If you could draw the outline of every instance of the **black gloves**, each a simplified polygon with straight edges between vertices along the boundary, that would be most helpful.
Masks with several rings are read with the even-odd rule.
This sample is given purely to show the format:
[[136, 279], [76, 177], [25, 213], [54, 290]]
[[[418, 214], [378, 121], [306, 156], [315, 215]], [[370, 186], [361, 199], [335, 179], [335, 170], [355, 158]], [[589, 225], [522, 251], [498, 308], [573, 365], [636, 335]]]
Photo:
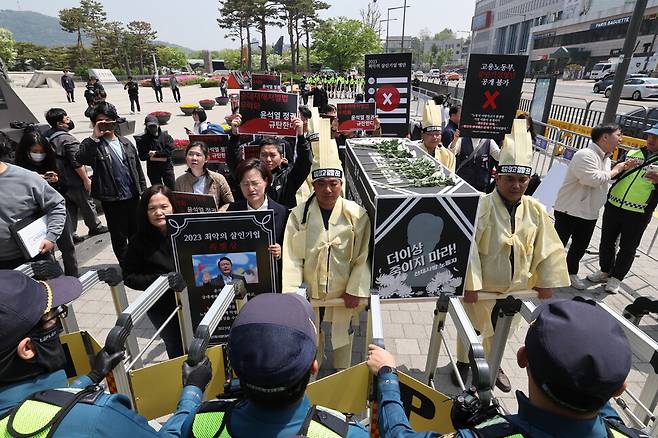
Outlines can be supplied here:
[[44, 281], [59, 277], [64, 275], [60, 265], [57, 262], [49, 260], [43, 260], [30, 263], [34, 273], [33, 278], [37, 280]]
[[111, 354], [107, 352], [104, 347], [96, 356], [92, 370], [87, 376], [96, 384], [100, 383], [110, 371], [122, 361], [124, 357], [124, 352], [120, 351]]
[[174, 290], [179, 292], [183, 290], [187, 287], [182, 275], [178, 272], [170, 272], [167, 276], [170, 288]]
[[210, 360], [205, 356], [202, 361], [195, 365], [189, 365], [187, 361], [183, 362], [182, 371], [183, 386], [193, 385], [204, 391], [212, 378], [212, 369]]
[[101, 269], [97, 271], [98, 276], [100, 281], [104, 282], [113, 287], [117, 285], [123, 281], [122, 277], [115, 268], [107, 268], [105, 269]]

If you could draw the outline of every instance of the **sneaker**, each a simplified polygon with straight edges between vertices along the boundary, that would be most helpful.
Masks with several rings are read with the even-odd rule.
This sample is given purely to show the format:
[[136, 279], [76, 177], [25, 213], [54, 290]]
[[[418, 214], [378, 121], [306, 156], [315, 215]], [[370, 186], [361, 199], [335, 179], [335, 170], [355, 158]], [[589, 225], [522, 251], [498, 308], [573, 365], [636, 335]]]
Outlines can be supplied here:
[[107, 227], [102, 225], [101, 225], [96, 228], [92, 230], [89, 231], [89, 236], [94, 236], [106, 233], [109, 231]]
[[613, 277], [609, 277], [607, 281], [605, 288], [605, 292], [612, 294], [616, 294], [619, 290], [621, 285], [621, 281], [618, 279]]
[[[457, 361], [456, 365], [459, 375], [465, 387], [467, 382], [469, 374], [470, 368], [470, 364]], [[458, 387], [460, 387], [460, 385], [456, 375], [453, 370], [452, 376], [451, 374], [453, 384]]]
[[578, 290], [582, 290], [586, 289], [586, 285], [583, 281], [579, 279], [577, 275], [569, 275], [571, 287]]
[[496, 387], [503, 392], [508, 393], [511, 391], [511, 384], [508, 377], [506, 375], [502, 369], [500, 367], [499, 371], [495, 384]]
[[603, 283], [607, 281], [608, 281], [609, 275], [608, 273], [603, 272], [599, 270], [599, 271], [592, 273], [588, 274], [586, 278], [590, 281], [594, 283]]

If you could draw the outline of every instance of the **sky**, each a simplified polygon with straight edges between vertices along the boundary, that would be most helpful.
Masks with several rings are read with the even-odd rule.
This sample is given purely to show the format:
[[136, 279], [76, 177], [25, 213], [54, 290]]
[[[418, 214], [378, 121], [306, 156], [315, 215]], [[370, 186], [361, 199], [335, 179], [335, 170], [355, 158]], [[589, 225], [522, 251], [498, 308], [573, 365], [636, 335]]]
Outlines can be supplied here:
[[[110, 19], [126, 23], [133, 20], [148, 20], [158, 32], [158, 39], [193, 49], [206, 49], [237, 48], [239, 43], [224, 37], [225, 32], [216, 25], [218, 0], [191, 0], [186, 1], [174, 0], [101, 0]], [[421, 29], [428, 28], [433, 34], [447, 27], [457, 31], [469, 30], [476, 0], [407, 0], [405, 35], [417, 35]], [[0, 0], [0, 9], [29, 10], [49, 15], [56, 16], [60, 9], [79, 5], [79, 0]], [[333, 6], [320, 14], [322, 18], [341, 16], [360, 19], [360, 9], [366, 8], [369, 0], [324, 0]], [[390, 18], [398, 20], [390, 22], [390, 35], [401, 35], [402, 27], [402, 8], [390, 11]], [[387, 8], [401, 6], [404, 0], [376, 0], [385, 20]], [[267, 34], [269, 46], [285, 33], [282, 29], [271, 29]], [[384, 37], [386, 23], [382, 23]], [[458, 36], [466, 36], [463, 32]]]

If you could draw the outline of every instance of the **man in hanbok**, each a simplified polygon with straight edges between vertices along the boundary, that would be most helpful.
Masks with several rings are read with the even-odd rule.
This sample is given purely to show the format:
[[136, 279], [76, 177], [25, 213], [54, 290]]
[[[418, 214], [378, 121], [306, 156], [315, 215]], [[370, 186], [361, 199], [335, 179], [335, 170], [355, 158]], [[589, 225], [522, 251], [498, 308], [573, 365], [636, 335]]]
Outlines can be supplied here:
[[[336, 307], [321, 307], [316, 309], [320, 321], [331, 322], [331, 344], [333, 352], [333, 369], [344, 369], [351, 366], [353, 332], [352, 325], [358, 323], [358, 313], [364, 309], [361, 300], [369, 298], [371, 274], [368, 261], [371, 227], [369, 218], [365, 210], [355, 202], [342, 198], [343, 172], [335, 145], [327, 135], [320, 137], [318, 156], [314, 161], [311, 173], [313, 181], [313, 193], [309, 199], [292, 210], [288, 219], [285, 233], [283, 255], [283, 292], [296, 292], [302, 283], [307, 285], [309, 297], [314, 300], [325, 300], [342, 299], [343, 305]], [[318, 325], [320, 333], [318, 362], [322, 362], [324, 351], [325, 335]], [[323, 118], [321, 131], [327, 132], [330, 121]]]
[[[479, 293], [497, 293], [502, 299], [515, 292], [535, 289], [540, 299], [551, 298], [554, 288], [570, 286], [564, 249], [549, 216], [540, 202], [524, 194], [530, 180], [532, 156], [532, 143], [524, 119], [514, 120], [511, 134], [506, 135], [504, 146], [501, 152], [496, 179], [496, 190], [480, 199], [475, 243], [472, 247], [465, 282], [463, 304], [471, 322], [482, 338], [485, 355], [489, 355], [497, 317], [496, 300], [479, 300]], [[463, 382], [468, 376], [468, 354], [458, 341], [458, 360], [457, 367]], [[508, 392], [512, 389], [502, 367], [496, 379], [496, 385], [502, 392]], [[453, 382], [458, 381], [453, 374]]]
[[422, 133], [422, 139], [415, 143], [427, 153], [443, 164], [447, 168], [454, 173], [456, 160], [455, 154], [441, 144], [442, 128], [442, 121], [441, 110], [432, 100], [428, 100], [425, 104], [423, 110]]

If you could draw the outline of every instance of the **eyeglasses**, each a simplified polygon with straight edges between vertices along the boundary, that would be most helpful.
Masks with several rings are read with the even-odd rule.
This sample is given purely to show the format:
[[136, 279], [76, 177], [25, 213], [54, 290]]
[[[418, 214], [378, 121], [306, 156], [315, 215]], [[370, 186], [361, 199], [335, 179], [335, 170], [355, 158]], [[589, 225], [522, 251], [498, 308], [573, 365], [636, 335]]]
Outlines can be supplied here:
[[249, 181], [241, 182], [240, 185], [241, 187], [246, 188], [257, 188], [266, 182], [263, 180], [260, 181]]
[[59, 318], [66, 318], [68, 315], [68, 306], [64, 305], [61, 305], [53, 309], [47, 314], [50, 315], [47, 319], [42, 319], [42, 327], [49, 328], [59, 321]]

